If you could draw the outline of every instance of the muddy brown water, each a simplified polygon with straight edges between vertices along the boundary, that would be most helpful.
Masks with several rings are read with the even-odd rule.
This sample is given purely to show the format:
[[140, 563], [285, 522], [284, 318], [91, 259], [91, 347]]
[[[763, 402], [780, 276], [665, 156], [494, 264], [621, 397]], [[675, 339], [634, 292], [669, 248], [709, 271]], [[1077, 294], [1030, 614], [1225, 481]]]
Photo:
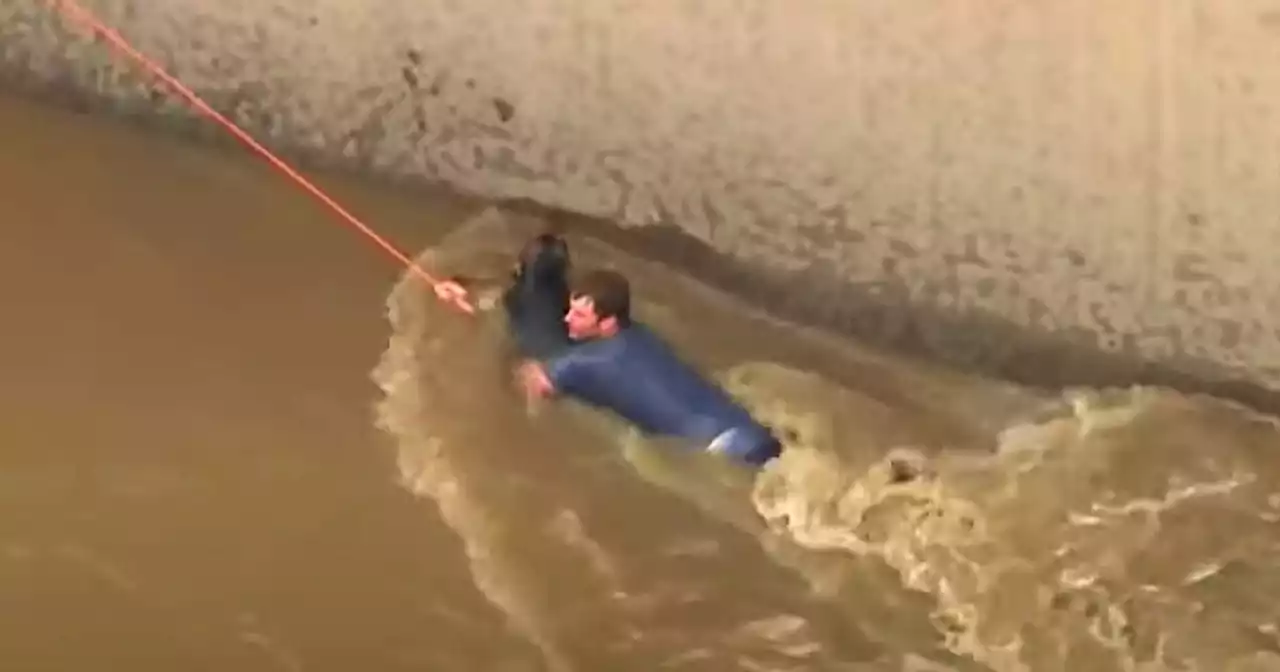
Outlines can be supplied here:
[[[573, 241], [580, 263], [621, 267], [638, 283], [642, 315], [789, 436], [789, 454], [759, 475], [749, 475], [673, 446], [642, 442], [609, 418], [568, 403], [528, 409], [511, 392], [497, 314], [466, 321], [445, 312], [388, 259], [259, 162], [241, 153], [192, 147], [114, 123], [0, 98], [0, 124], [7, 132], [0, 168], [5, 204], [0, 269], [6, 314], [0, 368], [4, 373], [0, 458], [0, 658], [12, 670], [999, 670], [1279, 670], [1280, 436], [1272, 420], [1219, 401], [1153, 389], [1035, 392], [876, 352], [771, 319], [658, 265], [579, 236]], [[499, 277], [512, 250], [539, 223], [459, 200], [324, 177], [336, 196], [426, 262]]]

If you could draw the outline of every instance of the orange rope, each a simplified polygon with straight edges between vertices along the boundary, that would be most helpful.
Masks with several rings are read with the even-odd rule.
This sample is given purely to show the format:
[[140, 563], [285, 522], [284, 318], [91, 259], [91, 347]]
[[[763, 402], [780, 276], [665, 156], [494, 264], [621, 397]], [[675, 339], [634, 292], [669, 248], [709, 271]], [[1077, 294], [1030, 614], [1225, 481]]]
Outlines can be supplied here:
[[[434, 289], [443, 284], [388, 241], [257, 141], [248, 133], [216, 110], [159, 65], [135, 48], [121, 35], [73, 0], [50, 0], [51, 4], [66, 18], [104, 40], [120, 54], [133, 61], [154, 77], [167, 85], [197, 110], [216, 122], [338, 215], [343, 220], [371, 240]], [[476, 309], [463, 297], [452, 297], [446, 300], [464, 313], [473, 314]]]

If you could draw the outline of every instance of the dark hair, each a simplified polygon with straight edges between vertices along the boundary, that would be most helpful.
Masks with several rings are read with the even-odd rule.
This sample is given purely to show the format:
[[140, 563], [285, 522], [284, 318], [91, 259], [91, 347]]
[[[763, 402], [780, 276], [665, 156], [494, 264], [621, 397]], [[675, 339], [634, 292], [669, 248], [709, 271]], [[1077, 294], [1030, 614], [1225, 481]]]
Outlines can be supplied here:
[[573, 291], [574, 296], [583, 296], [591, 299], [597, 316], [602, 319], [612, 317], [616, 319], [619, 327], [629, 326], [631, 319], [630, 283], [625, 276], [618, 272], [610, 270], [593, 270], [583, 274], [574, 284]]

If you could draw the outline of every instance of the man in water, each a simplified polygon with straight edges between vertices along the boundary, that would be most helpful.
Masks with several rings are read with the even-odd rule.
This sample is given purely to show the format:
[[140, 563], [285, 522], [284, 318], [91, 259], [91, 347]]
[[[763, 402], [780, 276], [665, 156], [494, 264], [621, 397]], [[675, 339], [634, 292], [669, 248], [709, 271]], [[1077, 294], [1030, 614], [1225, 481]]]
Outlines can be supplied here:
[[[518, 368], [519, 378], [528, 396], [542, 398], [563, 394], [618, 414], [648, 434], [688, 439], [712, 452], [723, 454], [749, 465], [760, 466], [781, 454], [781, 442], [726, 392], [685, 363], [664, 340], [631, 317], [630, 283], [622, 274], [604, 269], [588, 272], [570, 289], [567, 280], [568, 246], [557, 236], [543, 235], [527, 244], [503, 302], [513, 334], [525, 360]], [[443, 300], [466, 293], [457, 283], [443, 283], [436, 291]]]

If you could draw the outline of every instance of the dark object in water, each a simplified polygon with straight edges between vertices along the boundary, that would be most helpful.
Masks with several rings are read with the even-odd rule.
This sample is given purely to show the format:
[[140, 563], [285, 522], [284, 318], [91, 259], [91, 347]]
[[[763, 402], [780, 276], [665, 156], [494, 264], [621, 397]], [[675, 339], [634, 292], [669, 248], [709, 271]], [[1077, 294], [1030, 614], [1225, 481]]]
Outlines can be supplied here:
[[521, 358], [544, 360], [554, 357], [572, 344], [564, 320], [569, 304], [570, 293], [568, 277], [570, 266], [570, 256], [567, 242], [558, 235], [544, 233], [530, 240], [521, 251], [517, 267], [512, 275], [511, 284], [503, 294], [502, 303], [508, 318], [509, 328]]

